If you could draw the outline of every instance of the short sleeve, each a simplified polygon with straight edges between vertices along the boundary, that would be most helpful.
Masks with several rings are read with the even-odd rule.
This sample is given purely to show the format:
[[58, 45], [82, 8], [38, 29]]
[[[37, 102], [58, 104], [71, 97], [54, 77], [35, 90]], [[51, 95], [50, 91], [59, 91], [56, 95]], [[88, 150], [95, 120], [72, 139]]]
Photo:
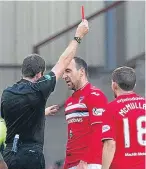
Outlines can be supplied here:
[[52, 91], [53, 93], [56, 83], [56, 77], [54, 73], [53, 72], [49, 72], [49, 73], [41, 78], [34, 84], [36, 88], [40, 91], [41, 91], [41, 92], [43, 95], [45, 99], [47, 99], [51, 93]]
[[[105, 112], [104, 113], [103, 118], [102, 133], [102, 141], [112, 139], [110, 140], [115, 140], [116, 136], [114, 135], [116, 134], [115, 131], [115, 122], [114, 113], [113, 113], [111, 108], [107, 107]], [[114, 107], [113, 110], [114, 112]]]
[[89, 116], [91, 124], [91, 125], [97, 123], [102, 123], [102, 117], [103, 113], [105, 110], [105, 108], [107, 104], [107, 100], [106, 96], [100, 91], [96, 90], [95, 91], [91, 91], [91, 92], [86, 99], [86, 104], [89, 112]]

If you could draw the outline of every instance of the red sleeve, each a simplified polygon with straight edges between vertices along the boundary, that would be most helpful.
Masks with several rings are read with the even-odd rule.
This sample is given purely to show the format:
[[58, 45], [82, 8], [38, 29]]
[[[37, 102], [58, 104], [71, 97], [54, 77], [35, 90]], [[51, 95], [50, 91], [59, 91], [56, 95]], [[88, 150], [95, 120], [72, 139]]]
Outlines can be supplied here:
[[106, 140], [110, 139], [115, 140], [115, 124], [114, 111], [113, 113], [114, 109], [113, 107], [113, 109], [108, 107], [107, 107], [106, 111], [104, 113], [103, 117], [102, 132], [102, 141], [105, 140]]
[[105, 108], [107, 105], [107, 99], [105, 95], [100, 91], [96, 90], [92, 91], [91, 91], [90, 95], [86, 98], [86, 104], [89, 112], [89, 116], [91, 125], [97, 123], [102, 123], [102, 117], [104, 110], [105, 112]]
[[99, 164], [101, 164], [102, 148], [101, 136], [102, 134], [102, 117], [104, 110], [105, 112], [105, 108], [107, 105], [107, 99], [105, 95], [102, 92], [98, 91], [94, 90], [96, 91], [92, 91], [88, 97], [87, 96], [86, 103], [89, 113], [89, 118], [91, 126], [91, 135], [88, 146], [88, 150], [87, 151], [83, 157], [82, 160], [87, 162], [88, 163], [95, 163], [95, 161], [98, 161]]

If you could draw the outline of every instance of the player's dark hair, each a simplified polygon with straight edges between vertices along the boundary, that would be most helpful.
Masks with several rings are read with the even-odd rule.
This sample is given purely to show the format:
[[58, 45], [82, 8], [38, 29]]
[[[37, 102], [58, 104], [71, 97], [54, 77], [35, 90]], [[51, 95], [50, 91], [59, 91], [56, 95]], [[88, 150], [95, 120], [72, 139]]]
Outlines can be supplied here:
[[134, 89], [136, 82], [136, 75], [134, 69], [129, 67], [123, 66], [124, 67], [120, 67], [114, 70], [112, 74], [112, 78], [113, 82], [116, 82], [122, 90], [126, 91], [130, 91]]
[[33, 78], [37, 73], [41, 72], [43, 74], [45, 70], [45, 63], [44, 59], [37, 54], [32, 54], [30, 55], [24, 59], [22, 66], [22, 75], [25, 77]]
[[86, 77], [88, 74], [88, 68], [87, 64], [82, 58], [78, 57], [74, 57], [74, 58], [76, 65], [77, 70], [81, 68], [83, 68], [85, 71]]

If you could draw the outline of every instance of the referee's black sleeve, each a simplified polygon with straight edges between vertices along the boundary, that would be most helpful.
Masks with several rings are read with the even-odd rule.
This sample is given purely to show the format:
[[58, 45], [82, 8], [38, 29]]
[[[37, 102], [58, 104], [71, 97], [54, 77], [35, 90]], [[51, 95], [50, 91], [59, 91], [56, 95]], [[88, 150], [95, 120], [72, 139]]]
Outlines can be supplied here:
[[40, 91], [41, 91], [41, 94], [42, 92], [44, 98], [47, 99], [51, 93], [52, 91], [53, 93], [56, 83], [56, 77], [54, 73], [53, 72], [49, 72], [48, 74], [42, 77], [34, 84], [36, 88]]
[[3, 158], [0, 152], [0, 161], [3, 161]]

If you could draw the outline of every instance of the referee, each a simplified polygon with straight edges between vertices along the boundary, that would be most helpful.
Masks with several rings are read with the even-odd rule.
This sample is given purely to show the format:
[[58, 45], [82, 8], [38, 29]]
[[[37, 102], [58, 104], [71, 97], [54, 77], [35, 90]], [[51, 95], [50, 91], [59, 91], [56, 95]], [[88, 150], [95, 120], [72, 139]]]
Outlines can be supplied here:
[[45, 68], [45, 62], [38, 54], [33, 54], [25, 58], [22, 65], [22, 79], [11, 87], [9, 87], [3, 91], [1, 102], [1, 108], [2, 116], [5, 120], [7, 129], [7, 133], [6, 142], [7, 145], [3, 155], [4, 159], [7, 164], [9, 169], [45, 169], [45, 162], [43, 153], [44, 135], [45, 113], [45, 108], [46, 102], [49, 96], [54, 90], [57, 80], [63, 75], [64, 71], [75, 56], [78, 45], [83, 37], [88, 33], [88, 22], [85, 20], [80, 23], [78, 27], [74, 38], [64, 52], [60, 57], [57, 63], [47, 75], [43, 75]]

